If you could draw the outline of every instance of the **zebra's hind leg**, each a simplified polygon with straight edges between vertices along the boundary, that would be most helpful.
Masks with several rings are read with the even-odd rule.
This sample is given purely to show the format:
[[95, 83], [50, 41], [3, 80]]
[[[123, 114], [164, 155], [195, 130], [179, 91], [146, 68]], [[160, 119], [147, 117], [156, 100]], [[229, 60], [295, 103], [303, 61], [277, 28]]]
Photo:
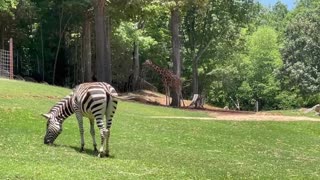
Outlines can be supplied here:
[[110, 129], [107, 129], [106, 138], [106, 152], [105, 153], [106, 157], [109, 157], [109, 143], [110, 133]]
[[109, 102], [107, 106], [107, 110], [105, 115], [106, 117], [106, 127], [107, 131], [106, 136], [106, 148], [105, 146], [106, 151], [106, 155], [108, 158], [109, 154], [109, 148], [110, 150], [109, 145], [110, 131], [112, 124], [112, 120], [116, 110], [117, 109], [117, 105], [118, 103], [117, 99], [113, 98], [109, 101]]
[[90, 131], [92, 138], [94, 150], [95, 154], [96, 153], [98, 152], [97, 145], [95, 137], [94, 121], [94, 120], [95, 119], [90, 119]]
[[76, 115], [78, 122], [79, 129], [80, 133], [81, 143], [80, 152], [83, 152], [84, 150], [84, 144], [85, 146], [84, 141], [84, 133], [83, 122], [83, 118], [81, 114], [82, 113], [76, 113]]
[[104, 148], [106, 145], [106, 139], [108, 132], [108, 130], [104, 128], [101, 128], [100, 131], [101, 141], [101, 145], [98, 155], [98, 157], [102, 157], [101, 158], [105, 156], [106, 156], [105, 148]]

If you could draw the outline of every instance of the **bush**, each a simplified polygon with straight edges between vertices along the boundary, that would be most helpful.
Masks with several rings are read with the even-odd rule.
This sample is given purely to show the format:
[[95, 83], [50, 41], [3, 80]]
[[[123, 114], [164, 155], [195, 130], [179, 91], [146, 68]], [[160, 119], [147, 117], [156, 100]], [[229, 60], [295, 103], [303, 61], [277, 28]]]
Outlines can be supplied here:
[[301, 107], [303, 103], [303, 98], [298, 96], [295, 92], [282, 91], [279, 95], [276, 96], [276, 101], [277, 99], [279, 103], [278, 106], [279, 109], [289, 109]]

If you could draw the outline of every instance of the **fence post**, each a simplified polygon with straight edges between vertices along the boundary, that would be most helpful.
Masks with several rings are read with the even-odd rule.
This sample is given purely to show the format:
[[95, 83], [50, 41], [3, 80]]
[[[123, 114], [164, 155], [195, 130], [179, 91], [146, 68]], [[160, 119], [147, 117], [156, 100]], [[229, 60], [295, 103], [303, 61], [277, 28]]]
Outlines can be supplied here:
[[10, 69], [9, 72], [10, 70], [9, 74], [9, 78], [12, 79], [13, 79], [13, 40], [14, 39], [10, 38], [9, 43], [9, 48], [10, 58], [9, 56], [10, 60], [10, 66], [9, 64]]

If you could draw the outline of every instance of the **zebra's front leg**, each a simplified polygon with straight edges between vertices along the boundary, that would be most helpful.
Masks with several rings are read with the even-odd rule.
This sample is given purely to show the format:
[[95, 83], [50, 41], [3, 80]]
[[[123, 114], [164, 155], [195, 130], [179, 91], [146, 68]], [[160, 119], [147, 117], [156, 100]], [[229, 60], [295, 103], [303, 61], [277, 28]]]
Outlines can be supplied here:
[[90, 131], [92, 138], [93, 143], [94, 151], [96, 154], [98, 152], [97, 147], [97, 145], [95, 137], [94, 121], [94, 119], [90, 119]]
[[80, 133], [81, 143], [80, 152], [83, 152], [84, 150], [84, 144], [85, 146], [84, 141], [84, 133], [83, 122], [83, 118], [81, 114], [80, 113], [76, 113], [76, 115], [78, 122], [79, 129]]

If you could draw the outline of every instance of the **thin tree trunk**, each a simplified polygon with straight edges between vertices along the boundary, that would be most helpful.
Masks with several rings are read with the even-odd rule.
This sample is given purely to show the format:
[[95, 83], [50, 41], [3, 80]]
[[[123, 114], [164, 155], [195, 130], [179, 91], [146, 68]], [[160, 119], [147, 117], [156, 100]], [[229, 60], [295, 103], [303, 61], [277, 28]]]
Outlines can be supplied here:
[[41, 48], [42, 62], [42, 81], [44, 81], [44, 71], [45, 73], [44, 66], [44, 47], [43, 36], [42, 23], [40, 26], [41, 40]]
[[200, 48], [200, 49], [195, 57], [194, 55], [192, 59], [193, 71], [193, 78], [192, 82], [193, 86], [193, 94], [199, 94], [199, 79], [198, 70], [198, 66], [200, 59], [205, 51], [209, 48], [212, 43], [214, 39], [213, 37], [206, 45], [204, 48]]
[[90, 82], [91, 80], [92, 75], [91, 70], [91, 33], [91, 29], [90, 16], [88, 15], [86, 15], [83, 26], [83, 43], [82, 48], [83, 46], [82, 59], [82, 68], [84, 68], [83, 74], [84, 73], [83, 78], [84, 76], [84, 82]]
[[79, 70], [78, 65], [79, 64], [77, 56], [78, 52], [77, 54], [78, 48], [78, 43], [76, 39], [74, 54], [74, 62], [73, 60], [74, 68], [74, 84], [78, 84], [78, 68]]
[[[140, 88], [139, 80], [140, 70], [140, 63], [139, 44], [139, 40], [136, 39], [134, 42], [134, 53], [133, 57], [134, 61], [133, 70], [133, 89], [136, 90]], [[144, 28], [144, 23], [146, 23], [142, 20], [140, 20], [136, 25], [137, 31]]]
[[16, 56], [16, 62], [17, 62], [15, 67], [16, 67], [17, 72], [16, 73], [16, 74], [20, 74], [20, 70], [19, 61], [19, 52], [17, 49]]
[[193, 94], [199, 94], [199, 85], [198, 70], [198, 63], [195, 58], [194, 60], [193, 58], [192, 67], [193, 76], [192, 80]]
[[133, 77], [133, 89], [136, 90], [138, 89], [139, 71], [140, 69], [139, 56], [139, 42], [136, 40], [134, 43], [134, 60]]
[[[181, 73], [181, 66], [180, 47], [179, 30], [180, 20], [179, 13], [179, 9], [177, 5], [176, 7], [171, 10], [171, 25], [172, 45], [172, 55], [173, 67], [173, 71], [180, 79]], [[172, 101], [171, 106], [181, 107], [180, 106], [180, 97], [178, 93], [182, 93], [181, 92], [182, 87], [180, 87], [180, 92], [172, 91]]]
[[0, 28], [1, 34], [1, 38], [0, 36], [1, 40], [1, 48], [0, 49], [5, 49], [4, 44], [4, 28], [3, 24], [0, 24], [0, 26], [1, 30]]
[[40, 61], [38, 55], [36, 55], [37, 63], [37, 73], [40, 74]]
[[59, 23], [59, 39], [57, 49], [55, 56], [55, 58], [53, 70], [53, 79], [52, 84], [55, 84], [55, 78], [56, 66], [59, 53], [60, 49], [61, 41], [63, 36], [68, 23], [72, 16], [71, 14], [68, 19], [63, 28], [62, 30], [63, 13], [63, 6], [62, 8]]
[[84, 75], [85, 77], [84, 72], [85, 65], [84, 50], [84, 39], [80, 40], [80, 50], [79, 61], [78, 66], [79, 66], [78, 70], [79, 82], [82, 83], [84, 82]]

